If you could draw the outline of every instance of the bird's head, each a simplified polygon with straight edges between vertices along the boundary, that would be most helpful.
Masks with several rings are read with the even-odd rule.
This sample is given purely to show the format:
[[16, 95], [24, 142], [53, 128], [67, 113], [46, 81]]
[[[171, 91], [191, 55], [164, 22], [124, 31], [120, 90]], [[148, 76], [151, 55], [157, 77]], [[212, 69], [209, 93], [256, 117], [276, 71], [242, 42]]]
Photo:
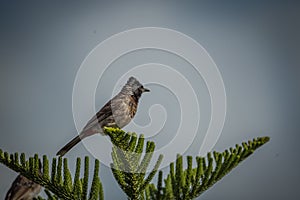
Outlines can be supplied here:
[[132, 77], [130, 77], [127, 82], [123, 87], [121, 92], [124, 94], [129, 95], [131, 95], [138, 99], [141, 97], [142, 93], [146, 92], [150, 92], [150, 90], [144, 87], [136, 78]]

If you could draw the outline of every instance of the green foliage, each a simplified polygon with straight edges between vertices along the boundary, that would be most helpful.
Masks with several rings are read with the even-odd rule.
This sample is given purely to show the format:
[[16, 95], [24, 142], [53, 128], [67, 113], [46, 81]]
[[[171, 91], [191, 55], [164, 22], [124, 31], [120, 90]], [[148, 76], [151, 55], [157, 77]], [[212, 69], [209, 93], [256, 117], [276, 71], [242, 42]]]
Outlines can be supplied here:
[[162, 187], [162, 173], [160, 170], [157, 186], [151, 185], [148, 191], [145, 192], [146, 199], [169, 199], [184, 200], [193, 199], [199, 196], [227, 174], [241, 162], [253, 153], [257, 149], [269, 141], [269, 137], [261, 137], [248, 142], [241, 145], [237, 145], [233, 148], [226, 150], [222, 153], [215, 152], [207, 154], [206, 158], [202, 157], [196, 157], [195, 159], [197, 166], [193, 168], [192, 165], [193, 159], [190, 155], [186, 157], [187, 167], [185, 170], [183, 167], [183, 158], [181, 155], [177, 155], [176, 164], [172, 163], [169, 165], [170, 171], [164, 181], [164, 187]]
[[[193, 199], [197, 197], [221, 179], [240, 163], [253, 153], [255, 150], [269, 141], [268, 137], [257, 138], [220, 153], [218, 152], [208, 153], [206, 157], [197, 157], [194, 159], [190, 156], [185, 157], [187, 167], [184, 167], [184, 159], [182, 155], [177, 155], [177, 160], [169, 164], [169, 173], [164, 177], [162, 171], [159, 171], [156, 185], [151, 182], [159, 167], [163, 157], [160, 155], [151, 171], [147, 171], [151, 162], [155, 148], [154, 142], [150, 141], [145, 142], [143, 135], [138, 136], [134, 133], [126, 133], [120, 129], [110, 128], [106, 128], [105, 131], [110, 138], [113, 145], [111, 156], [112, 156], [111, 170], [117, 182], [129, 199], [154, 200], [166, 200], [173, 199], [180, 200]], [[104, 199], [102, 184], [98, 175], [100, 166], [99, 160], [95, 160], [94, 172], [92, 182], [90, 188], [88, 187], [89, 177], [89, 158], [85, 156], [84, 163], [84, 175], [80, 178], [81, 164], [81, 159], [77, 157], [75, 174], [73, 180], [68, 166], [68, 162], [67, 158], [53, 158], [51, 164], [45, 155], [40, 159], [37, 154], [27, 159], [23, 152], [19, 157], [19, 153], [9, 154], [0, 150], [0, 162], [15, 171], [43, 186], [48, 199], [53, 200], [61, 199], [72, 200], [100, 200]], [[40, 160], [42, 160], [42, 171], [40, 172], [41, 167]], [[44, 198], [38, 197], [39, 200]]]
[[105, 129], [106, 134], [110, 137], [113, 144], [113, 148], [112, 153], [113, 162], [111, 165], [111, 169], [115, 178], [122, 189], [130, 199], [141, 199], [140, 195], [142, 194], [146, 187], [151, 181], [156, 173], [164, 156], [160, 155], [154, 167], [150, 173], [146, 177], [146, 172], [152, 158], [155, 147], [155, 143], [151, 141], [147, 142], [144, 155], [143, 157], [144, 137], [142, 134], [138, 139], [135, 133], [126, 133], [120, 129], [110, 128]]
[[[85, 156], [85, 161], [83, 182], [81, 184], [80, 175], [80, 170], [81, 160], [79, 157], [77, 160], [75, 177], [73, 182], [72, 179], [71, 174], [68, 168], [68, 163], [67, 158], [53, 158], [51, 168], [51, 175], [49, 175], [49, 162], [47, 156], [43, 156], [42, 173], [39, 173], [40, 166], [39, 161], [40, 160], [37, 154], [33, 157], [26, 160], [25, 154], [23, 152], [19, 158], [18, 153], [12, 154], [7, 153], [0, 150], [0, 162], [15, 171], [41, 185], [45, 188], [45, 192], [49, 199], [53, 200], [60, 199], [70, 200], [85, 199], [94, 200], [98, 199], [100, 200], [104, 199], [103, 196], [102, 184], [98, 176], [99, 170], [99, 161], [95, 159], [95, 164], [94, 175], [91, 188], [88, 196], [87, 192], [88, 190], [89, 162], [89, 158]], [[39, 197], [38, 199], [44, 199]]]

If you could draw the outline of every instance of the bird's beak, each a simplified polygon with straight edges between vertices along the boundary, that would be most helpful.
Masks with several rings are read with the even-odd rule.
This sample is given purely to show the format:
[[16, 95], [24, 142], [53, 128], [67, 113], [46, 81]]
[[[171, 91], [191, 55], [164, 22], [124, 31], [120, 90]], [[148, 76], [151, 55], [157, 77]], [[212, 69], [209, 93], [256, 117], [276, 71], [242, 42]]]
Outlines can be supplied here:
[[143, 92], [150, 92], [150, 90], [146, 88], [143, 88]]

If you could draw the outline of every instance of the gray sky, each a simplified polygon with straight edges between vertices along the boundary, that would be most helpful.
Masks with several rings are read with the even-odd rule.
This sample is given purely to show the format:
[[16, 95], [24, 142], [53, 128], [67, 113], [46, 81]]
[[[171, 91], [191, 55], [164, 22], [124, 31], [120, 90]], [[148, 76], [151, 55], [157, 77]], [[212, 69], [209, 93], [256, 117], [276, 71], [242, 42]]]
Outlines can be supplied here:
[[[72, 91], [77, 71], [85, 58], [94, 47], [112, 35], [129, 29], [141, 27], [163, 27], [179, 31], [191, 37], [204, 47], [218, 66], [224, 82], [227, 98], [227, 112], [225, 124], [221, 136], [213, 149], [220, 151], [243, 141], [259, 136], [270, 135], [271, 141], [243, 163], [225, 178], [204, 194], [200, 199], [269, 199], [278, 200], [283, 198], [298, 199], [300, 195], [297, 187], [300, 176], [299, 169], [300, 165], [296, 149], [299, 139], [299, 74], [299, 38], [300, 32], [299, 17], [300, 5], [291, 1], [273, 1], [273, 3], [257, 1], [245, 3], [238, 1], [191, 1], [187, 3], [172, 1], [153, 1], [149, 2], [133, 1], [106, 3], [99, 1], [53, 1], [49, 2], [33, 1], [0, 1], [0, 93], [0, 122], [2, 129], [1, 133], [0, 148], [9, 152], [26, 152], [27, 156], [36, 153], [52, 156], [77, 133], [73, 119], [72, 104]], [[132, 52], [118, 59], [106, 70], [97, 87], [95, 108], [98, 109], [111, 97], [113, 89], [122, 85], [116, 84], [120, 77], [134, 66], [153, 62], [167, 64], [185, 76], [191, 84], [197, 96], [201, 113], [199, 130], [194, 142], [186, 152], [177, 152], [196, 156], [204, 136], [210, 117], [210, 103], [209, 94], [203, 79], [195, 74], [192, 67], [182, 59], [167, 52], [152, 49]], [[180, 120], [179, 101], [168, 88], [148, 83], [151, 93], [143, 96], [134, 122], [142, 127], [149, 124], [153, 113], [153, 120], [162, 115], [160, 108], [148, 111], [153, 104], [162, 104], [167, 114], [167, 119], [161, 131], [155, 135], [147, 131], [143, 133], [156, 142], [158, 148], [163, 148], [173, 139]], [[106, 166], [102, 165], [100, 174], [104, 189], [106, 199], [126, 199]], [[4, 196], [14, 178], [16, 173], [1, 165], [0, 170], [0, 200]], [[91, 155], [81, 143], [67, 154], [70, 163], [74, 163], [77, 156]], [[138, 76], [141, 82], [148, 82], [150, 74]], [[83, 124], [90, 116], [82, 110]], [[152, 123], [153, 131], [160, 124]], [[175, 156], [177, 149], [171, 149]], [[98, 140], [106, 141], [99, 136]], [[87, 140], [95, 141], [95, 137]], [[171, 74], [167, 79], [173, 79]]]

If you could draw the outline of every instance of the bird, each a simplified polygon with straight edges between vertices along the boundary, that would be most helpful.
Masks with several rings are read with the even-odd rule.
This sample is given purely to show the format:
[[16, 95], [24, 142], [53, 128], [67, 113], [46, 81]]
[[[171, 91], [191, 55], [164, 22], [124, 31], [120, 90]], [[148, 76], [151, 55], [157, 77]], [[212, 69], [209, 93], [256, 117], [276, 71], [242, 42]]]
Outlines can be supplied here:
[[40, 185], [32, 181], [21, 175], [18, 175], [17, 177], [12, 184], [6, 195], [5, 200], [31, 200], [36, 197], [40, 192], [42, 188]]
[[56, 156], [63, 156], [72, 148], [82, 140], [87, 137], [92, 135], [97, 134], [105, 135], [103, 128], [106, 127], [122, 128], [126, 126], [134, 117], [136, 113], [139, 101], [139, 100], [144, 92], [150, 92], [150, 90], [146, 88], [134, 77], [130, 77], [119, 93], [110, 100], [89, 120], [80, 133], [80, 134], [73, 139], [57, 152]]
[[[5, 197], [5, 200], [31, 200], [36, 197], [37, 197], [40, 192], [41, 192], [42, 186], [30, 180], [24, 176], [20, 174], [16, 177], [16, 178], [12, 184]], [[39, 162], [39, 172], [40, 176], [42, 174], [41, 169], [41, 162]]]

